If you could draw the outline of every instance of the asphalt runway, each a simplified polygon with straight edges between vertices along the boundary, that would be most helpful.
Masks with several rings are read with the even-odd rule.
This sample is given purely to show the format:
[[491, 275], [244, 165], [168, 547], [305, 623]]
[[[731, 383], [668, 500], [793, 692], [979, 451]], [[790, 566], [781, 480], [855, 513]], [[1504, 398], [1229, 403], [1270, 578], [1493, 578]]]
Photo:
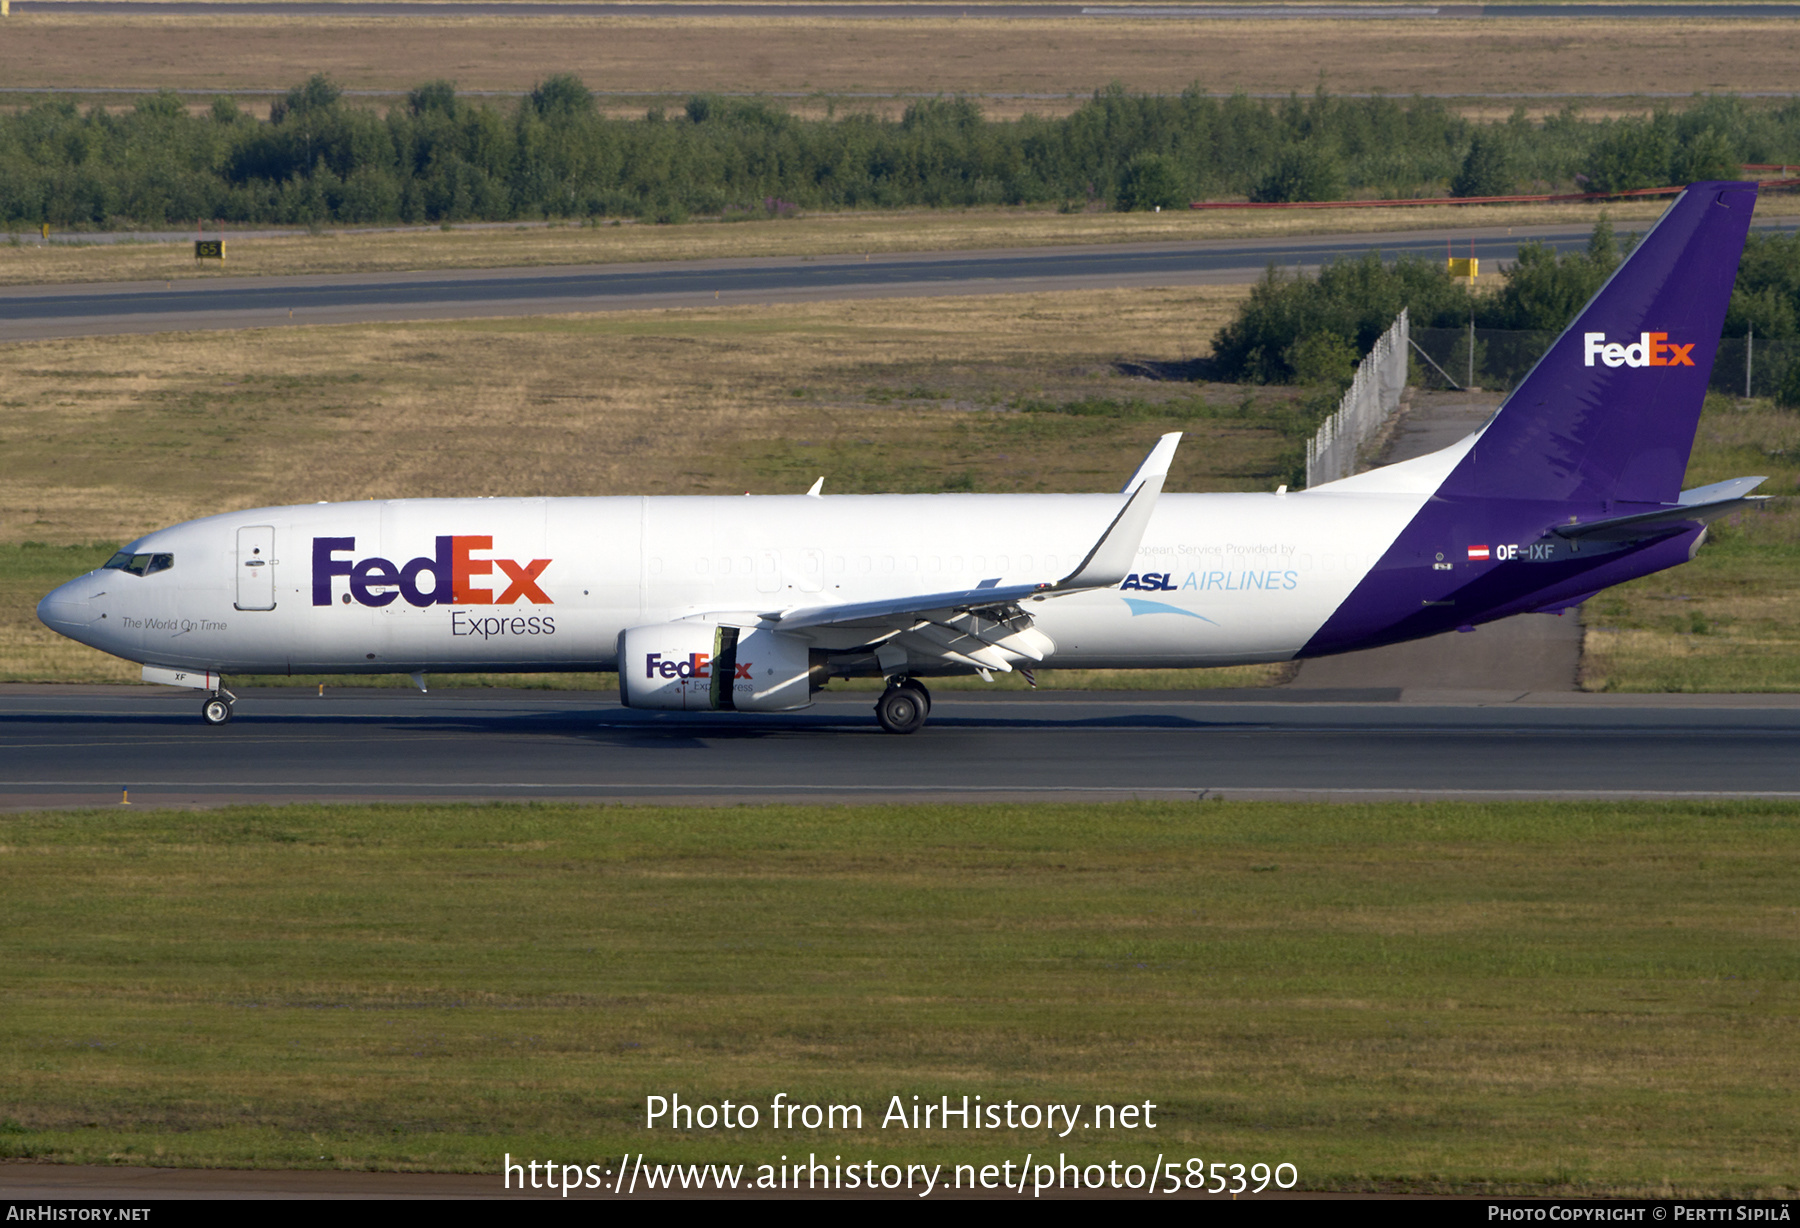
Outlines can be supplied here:
[[[867, 256], [758, 258], [603, 265], [288, 277], [217, 278], [179, 283], [79, 283], [5, 288], [0, 294], [0, 342], [85, 335], [536, 314], [875, 297], [931, 296], [1198, 284], [1239, 284], [1257, 279], [1268, 265], [1307, 269], [1374, 250], [1437, 257], [1450, 248], [1491, 262], [1512, 260], [1522, 242], [1532, 238], [1562, 250], [1586, 247], [1591, 228], [1562, 226], [1418, 231], [1276, 239], [1078, 246]], [[1800, 219], [1780, 219], [1758, 229], [1800, 230]]]
[[1121, 798], [1347, 800], [1458, 798], [1800, 797], [1800, 696], [1639, 696], [1326, 690], [1152, 693], [940, 693], [927, 728], [907, 738], [882, 733], [873, 718], [873, 693], [827, 694], [811, 710], [774, 716], [623, 710], [612, 693], [449, 690], [430, 693], [360, 689], [246, 691], [225, 728], [202, 726], [199, 693], [130, 688], [8, 687], [0, 691], [0, 805], [11, 808], [120, 804], [205, 805], [313, 800], [525, 799], [730, 804], [745, 802], [900, 802], [930, 800], [1108, 800]]
[[1508, 18], [1597, 19], [1800, 18], [1800, 4], [1393, 4], [1389, 5], [1271, 4], [1057, 4], [853, 3], [616, 3], [588, 2], [538, 3], [528, 0], [393, 3], [380, 0], [272, 0], [243, 2], [195, 0], [13, 0], [12, 12], [24, 15], [233, 15], [383, 17], [557, 17], [865, 19], [896, 20], [973, 16], [983, 19], [1031, 20], [1089, 18], [1175, 20], [1395, 20]]

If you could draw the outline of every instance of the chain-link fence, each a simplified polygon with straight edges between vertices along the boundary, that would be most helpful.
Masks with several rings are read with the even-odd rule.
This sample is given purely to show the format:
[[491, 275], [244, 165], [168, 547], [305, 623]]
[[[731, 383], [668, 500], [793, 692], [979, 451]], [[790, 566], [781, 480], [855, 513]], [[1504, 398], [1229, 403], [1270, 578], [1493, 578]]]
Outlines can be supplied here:
[[1322, 424], [1314, 438], [1307, 442], [1306, 483], [1309, 488], [1357, 473], [1359, 453], [1398, 408], [1401, 394], [1408, 382], [1408, 315], [1404, 309], [1357, 368], [1351, 387], [1345, 393], [1336, 412]]
[[[1414, 348], [1409, 382], [1420, 387], [1440, 389], [1470, 387], [1506, 392], [1522, 380], [1560, 333], [1482, 329], [1435, 329], [1414, 327], [1410, 332]], [[1709, 384], [1713, 390], [1735, 396], [1774, 397], [1787, 384], [1800, 358], [1800, 341], [1741, 338], [1722, 339]]]
[[1800, 343], [1792, 340], [1759, 340], [1752, 337], [1722, 339], [1709, 385], [1715, 390], [1741, 396], [1775, 397], [1785, 388], [1792, 392], [1792, 378], [1796, 364], [1800, 362]]

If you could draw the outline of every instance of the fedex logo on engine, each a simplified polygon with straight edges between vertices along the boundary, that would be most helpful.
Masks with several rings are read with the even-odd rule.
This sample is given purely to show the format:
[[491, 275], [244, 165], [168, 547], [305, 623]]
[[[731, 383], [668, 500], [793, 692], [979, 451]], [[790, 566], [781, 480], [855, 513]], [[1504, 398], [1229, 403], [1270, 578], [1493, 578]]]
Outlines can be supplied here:
[[[370, 607], [384, 607], [399, 597], [420, 608], [436, 605], [508, 605], [523, 600], [542, 605], [554, 604], [538, 583], [552, 559], [539, 559], [524, 563], [507, 559], [475, 557], [476, 552], [492, 551], [493, 537], [485, 535], [437, 535], [432, 557], [417, 557], [399, 566], [381, 556], [355, 560], [333, 556], [355, 553], [356, 537], [314, 537], [312, 554], [313, 606], [332, 605], [334, 577], [347, 577], [348, 590], [340, 600]], [[505, 578], [505, 588], [476, 587], [477, 578], [493, 575], [497, 569]]]
[[[646, 658], [645, 677], [650, 680], [656, 678], [690, 680], [709, 680], [712, 676], [713, 656], [707, 653], [691, 653], [686, 660], [665, 658], [659, 653], [647, 653]], [[734, 680], [751, 680], [751, 662], [735, 662]]]
[[1604, 332], [1583, 333], [1585, 366], [1594, 367], [1597, 360], [1609, 368], [1630, 367], [1695, 366], [1691, 353], [1695, 343], [1675, 344], [1668, 341], [1668, 334], [1663, 332], [1642, 332], [1634, 344], [1609, 343]]

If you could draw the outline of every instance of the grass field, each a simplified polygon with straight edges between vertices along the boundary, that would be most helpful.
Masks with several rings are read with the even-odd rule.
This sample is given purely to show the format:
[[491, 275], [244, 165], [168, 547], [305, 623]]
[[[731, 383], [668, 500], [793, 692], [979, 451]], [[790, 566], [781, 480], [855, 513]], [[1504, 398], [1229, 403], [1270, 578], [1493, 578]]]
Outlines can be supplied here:
[[[307, 501], [445, 495], [777, 492], [803, 489], [822, 473], [833, 491], [1102, 489], [1133, 466], [1164, 423], [1200, 422], [1207, 439], [1178, 458], [1172, 489], [1265, 489], [1285, 479], [1292, 445], [1273, 428], [1295, 391], [1209, 386], [1135, 376], [1200, 357], [1247, 287], [1204, 287], [783, 305], [63, 340], [10, 345], [0, 445], [0, 541], [107, 542], [221, 508]], [[1086, 401], [1089, 412], [1014, 412]]]
[[[153, 280], [766, 257], [797, 257], [943, 251], [1106, 243], [1251, 239], [1322, 233], [1363, 234], [1456, 228], [1564, 225], [1591, 229], [1602, 207], [1618, 226], [1648, 226], [1667, 206], [1667, 200], [1589, 204], [1373, 208], [1275, 213], [1256, 211], [1061, 214], [1049, 209], [917, 210], [829, 214], [776, 221], [721, 223], [520, 226], [396, 231], [350, 230], [227, 239], [227, 262], [195, 261], [191, 241], [86, 242], [62, 235], [47, 244], [27, 232], [0, 246], [0, 285]], [[1758, 201], [1759, 218], [1800, 214], [1800, 194], [1770, 195]]]
[[1775, 409], [1767, 401], [1743, 402], [1712, 396], [1697, 436], [1686, 485], [1693, 487], [1730, 476], [1771, 475], [1758, 492], [1778, 497], [1769, 507], [1715, 524], [1699, 554], [1687, 564], [1602, 593], [1584, 605], [1583, 685], [1590, 690], [1661, 691], [1792, 691], [1800, 689], [1800, 511], [1793, 498], [1800, 485], [1800, 413]]
[[428, 79], [449, 77], [466, 89], [525, 90], [550, 73], [573, 70], [598, 90], [655, 98], [707, 90], [820, 96], [842, 110], [891, 109], [907, 94], [968, 93], [1026, 96], [991, 100], [997, 113], [1066, 111], [1092, 90], [1116, 79], [1139, 91], [1175, 93], [1197, 82], [1206, 90], [1306, 94], [1323, 82], [1333, 91], [1468, 96], [1499, 94], [1683, 95], [1704, 91], [1791, 93], [1800, 33], [1786, 20], [1644, 20], [1318, 21], [1305, 24], [1248, 21], [984, 20], [974, 7], [938, 20], [527, 18], [437, 18], [12, 15], [0, 44], [0, 78], [11, 84], [50, 87], [110, 86], [239, 89], [284, 88], [320, 70], [352, 89], [402, 92]]
[[[587, 1162], [641, 1149], [653, 1159], [768, 1161], [815, 1151], [852, 1160], [1016, 1162], [1028, 1151], [1147, 1164], [1154, 1156], [1296, 1164], [1303, 1187], [1609, 1194], [1794, 1194], [1797, 972], [1798, 809], [1775, 804], [1318, 806], [1183, 803], [1065, 807], [776, 808], [358, 807], [12, 814], [0, 819], [0, 1155], [77, 1162], [497, 1171], [501, 1153]], [[1155, 1102], [1158, 1130], [962, 1134], [876, 1128], [891, 1095], [1073, 1103]], [[678, 1092], [688, 1101], [861, 1103], [862, 1131], [645, 1131], [646, 1095]]]

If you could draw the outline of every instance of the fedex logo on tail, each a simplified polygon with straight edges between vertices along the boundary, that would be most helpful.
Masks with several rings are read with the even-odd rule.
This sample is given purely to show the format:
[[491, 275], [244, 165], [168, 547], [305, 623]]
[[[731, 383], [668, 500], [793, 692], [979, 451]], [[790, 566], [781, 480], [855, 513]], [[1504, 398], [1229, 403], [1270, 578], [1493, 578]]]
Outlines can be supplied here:
[[[371, 607], [384, 607], [400, 597], [420, 609], [434, 605], [508, 605], [523, 600], [542, 605], [554, 604], [538, 583], [552, 559], [538, 559], [525, 563], [507, 559], [474, 557], [493, 548], [493, 537], [485, 535], [437, 535], [433, 557], [417, 557], [399, 566], [387, 559], [374, 556], [356, 560], [334, 556], [355, 553], [356, 537], [314, 537], [312, 554], [313, 606], [332, 605], [334, 577], [347, 577], [348, 588], [341, 601]], [[505, 579], [504, 587], [477, 587], [477, 578], [493, 576], [497, 569]]]
[[1597, 361], [1610, 368], [1631, 367], [1695, 366], [1691, 353], [1695, 343], [1681, 344], [1670, 343], [1666, 332], [1642, 332], [1634, 344], [1608, 343], [1605, 332], [1585, 332], [1584, 337], [1585, 366], [1594, 367]]

